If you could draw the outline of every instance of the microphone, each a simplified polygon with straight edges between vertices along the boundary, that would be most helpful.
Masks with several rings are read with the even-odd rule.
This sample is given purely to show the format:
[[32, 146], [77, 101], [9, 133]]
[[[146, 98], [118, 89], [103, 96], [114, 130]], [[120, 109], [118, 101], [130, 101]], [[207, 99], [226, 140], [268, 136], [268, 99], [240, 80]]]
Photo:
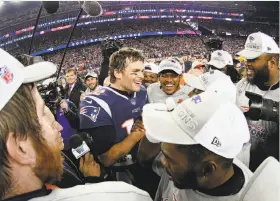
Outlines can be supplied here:
[[[88, 151], [83, 154], [79, 154], [82, 155], [80, 157], [89, 152], [93, 155], [95, 161], [100, 165], [101, 169], [101, 173], [100, 177], [104, 179], [108, 178], [108, 176], [114, 180], [116, 180], [114, 176], [111, 173], [108, 168], [104, 167], [104, 166], [100, 161], [97, 155], [94, 151], [93, 139], [92, 138], [87, 132], [81, 132], [70, 137], [70, 145], [71, 149], [74, 145], [77, 147], [77, 146], [85, 148], [86, 151], [88, 147]], [[73, 155], [74, 154], [73, 152], [73, 148], [72, 151]], [[73, 141], [72, 143], [71, 145], [71, 141]], [[76, 159], [78, 159], [77, 156]], [[73, 143], [73, 146], [72, 145]]]
[[54, 14], [59, 8], [59, 1], [42, 1], [42, 4], [48, 14]]
[[84, 1], [82, 5], [83, 10], [89, 15], [93, 17], [97, 17], [102, 15], [103, 14], [103, 10], [100, 4], [96, 1]]
[[77, 134], [80, 136], [80, 137], [87, 145], [90, 149], [90, 153], [94, 156], [94, 160], [98, 163], [101, 164], [97, 155], [94, 151], [93, 139], [92, 138], [87, 132], [81, 132]]
[[76, 159], [78, 159], [85, 155], [86, 153], [90, 152], [90, 148], [88, 146], [85, 141], [83, 141], [81, 137], [77, 134], [75, 134], [71, 136], [69, 140], [70, 147], [73, 155], [74, 155]]

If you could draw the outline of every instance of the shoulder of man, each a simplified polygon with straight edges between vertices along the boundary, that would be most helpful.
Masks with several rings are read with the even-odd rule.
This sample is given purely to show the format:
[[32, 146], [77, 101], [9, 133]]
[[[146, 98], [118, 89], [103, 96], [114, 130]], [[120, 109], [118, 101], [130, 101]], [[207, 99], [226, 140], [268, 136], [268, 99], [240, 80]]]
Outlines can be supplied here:
[[148, 86], [147, 91], [148, 95], [150, 95], [156, 91], [162, 90], [160, 88], [160, 83], [158, 82], [154, 83], [153, 83]]
[[122, 200], [127, 201], [131, 200], [138, 201], [152, 201], [152, 200], [148, 193], [133, 186], [123, 182], [101, 182], [103, 183], [93, 184], [81, 185], [70, 188], [64, 189], [54, 189], [49, 195], [42, 197], [32, 199], [29, 201], [81, 201], [79, 200], [87, 201], [96, 200], [100, 201], [117, 200]]
[[112, 105], [114, 101], [112, 97], [103, 95], [107, 92], [103, 91], [105, 92], [100, 92], [97, 94], [92, 93], [87, 95], [80, 103], [80, 112], [79, 110], [80, 118], [80, 127], [84, 129], [89, 128], [93, 128], [101, 126], [110, 125], [112, 125], [112, 116], [111, 105]]

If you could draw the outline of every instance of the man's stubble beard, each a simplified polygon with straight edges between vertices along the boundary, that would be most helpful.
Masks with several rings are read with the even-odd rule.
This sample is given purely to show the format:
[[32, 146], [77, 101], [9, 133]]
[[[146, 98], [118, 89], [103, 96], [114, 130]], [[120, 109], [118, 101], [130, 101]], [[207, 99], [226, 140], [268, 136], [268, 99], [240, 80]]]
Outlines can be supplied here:
[[269, 81], [269, 73], [268, 64], [266, 64], [263, 69], [259, 70], [254, 70], [254, 74], [253, 78], [249, 78], [247, 77], [248, 82], [253, 85], [258, 85], [256, 86], [262, 85], [266, 82]]
[[37, 156], [36, 161], [36, 165], [33, 170], [36, 176], [44, 183], [51, 183], [55, 181], [60, 181], [63, 171], [63, 163], [64, 159], [61, 152], [60, 146], [58, 145], [54, 147], [53, 148], [48, 145], [46, 141], [40, 142], [37, 141], [37, 145], [34, 146]]

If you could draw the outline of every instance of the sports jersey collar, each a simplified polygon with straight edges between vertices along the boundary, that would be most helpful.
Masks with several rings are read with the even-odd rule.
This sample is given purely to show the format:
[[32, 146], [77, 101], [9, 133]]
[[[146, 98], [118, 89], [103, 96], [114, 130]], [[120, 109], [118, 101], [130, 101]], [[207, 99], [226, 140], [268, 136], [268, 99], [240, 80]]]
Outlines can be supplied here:
[[4, 201], [27, 201], [33, 198], [45, 196], [51, 193], [51, 190], [47, 190], [46, 186], [44, 185], [41, 189], [27, 193], [20, 195], [10, 198], [3, 200]]
[[103, 87], [111, 91], [117, 95], [122, 97], [128, 100], [132, 98], [135, 98], [136, 96], [136, 92], [134, 92], [134, 93], [130, 95], [129, 93], [128, 95], [128, 92], [116, 89], [110, 86], [111, 87]]
[[204, 190], [200, 189], [198, 191], [205, 194], [213, 196], [225, 196], [234, 195], [240, 192], [240, 191], [243, 187], [245, 182], [245, 178], [244, 174], [241, 169], [237, 165], [233, 164], [234, 171], [234, 175], [227, 181], [223, 184], [213, 189], [206, 189], [208, 190], [202, 189]]

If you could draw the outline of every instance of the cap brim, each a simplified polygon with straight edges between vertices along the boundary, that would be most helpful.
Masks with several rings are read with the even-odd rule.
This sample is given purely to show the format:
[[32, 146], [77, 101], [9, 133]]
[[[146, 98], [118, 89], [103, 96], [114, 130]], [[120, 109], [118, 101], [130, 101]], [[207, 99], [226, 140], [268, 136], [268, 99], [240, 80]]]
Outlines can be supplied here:
[[191, 74], [186, 73], [186, 74], [183, 75], [185, 82], [190, 86], [197, 89], [204, 91], [206, 90], [205, 86], [203, 86], [203, 85], [200, 81], [199, 77]]
[[143, 109], [143, 123], [146, 130], [146, 136], [149, 141], [153, 143], [166, 142], [166, 143], [177, 144], [186, 144], [184, 145], [198, 144], [194, 139], [185, 133], [173, 119], [171, 114], [172, 113], [167, 111], [167, 107], [165, 104], [159, 103], [156, 103], [152, 104], [146, 104]]
[[22, 69], [24, 74], [24, 78], [23, 83], [30, 83], [35, 82], [48, 78], [54, 74], [57, 70], [57, 66], [54, 64], [50, 62], [40, 62], [29, 66], [27, 66]]
[[179, 75], [183, 74], [181, 73], [183, 72], [176, 69], [172, 69], [174, 68], [170, 69], [172, 68], [164, 68], [160, 70], [159, 73], [160, 73], [167, 70], [172, 71]]
[[221, 69], [225, 67], [227, 65], [223, 62], [215, 61], [210, 61], [206, 64], [211, 65], [219, 69]]
[[245, 49], [241, 51], [236, 54], [242, 56], [246, 59], [254, 59], [262, 55], [263, 54], [262, 52], [258, 52], [250, 50], [247, 50]]

